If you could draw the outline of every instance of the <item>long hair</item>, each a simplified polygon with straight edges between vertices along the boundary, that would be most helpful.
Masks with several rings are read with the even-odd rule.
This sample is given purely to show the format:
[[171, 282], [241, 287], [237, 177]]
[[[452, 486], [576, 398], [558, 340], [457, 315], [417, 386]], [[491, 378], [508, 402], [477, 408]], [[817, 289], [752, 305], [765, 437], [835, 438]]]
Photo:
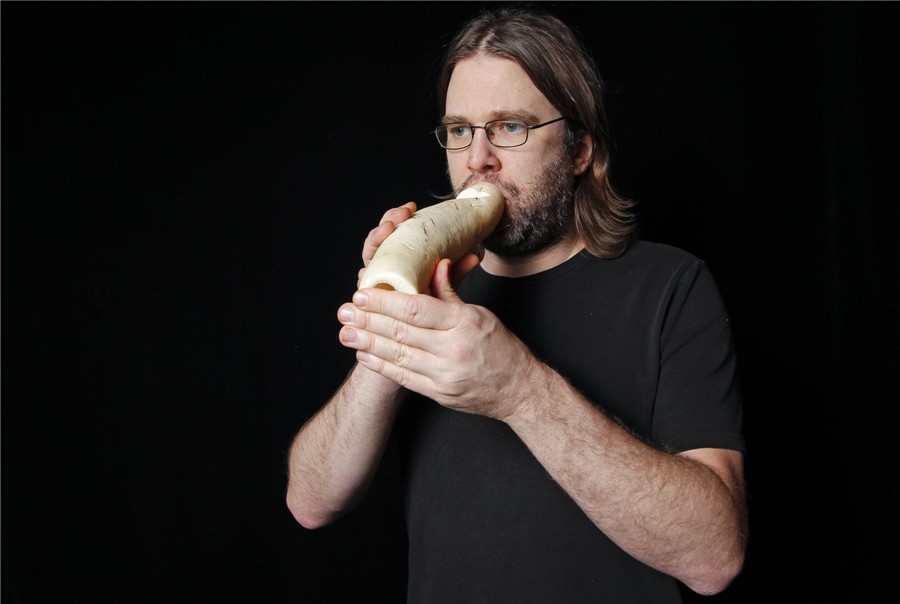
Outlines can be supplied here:
[[440, 111], [444, 111], [449, 83], [455, 66], [462, 60], [478, 55], [497, 56], [515, 61], [528, 75], [534, 84], [567, 119], [569, 147], [584, 134], [591, 135], [594, 145], [593, 157], [587, 170], [577, 178], [575, 185], [575, 225], [589, 252], [599, 257], [612, 258], [619, 256], [635, 236], [635, 222], [632, 201], [621, 196], [614, 190], [610, 182], [608, 125], [603, 105], [603, 83], [595, 63], [580, 40], [570, 28], [557, 17], [537, 10], [517, 7], [503, 8], [483, 11], [467, 23], [453, 38], [444, 57], [438, 80], [437, 96]]

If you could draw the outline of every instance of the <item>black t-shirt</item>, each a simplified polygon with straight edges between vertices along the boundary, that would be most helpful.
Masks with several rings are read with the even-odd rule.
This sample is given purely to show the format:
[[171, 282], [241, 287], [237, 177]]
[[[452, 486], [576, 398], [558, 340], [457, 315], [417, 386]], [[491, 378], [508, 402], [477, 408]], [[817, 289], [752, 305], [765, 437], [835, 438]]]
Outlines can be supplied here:
[[[711, 275], [703, 261], [675, 247], [638, 241], [616, 260], [597, 259], [584, 251], [554, 269], [523, 278], [494, 277], [479, 268], [468, 275], [458, 290], [464, 301], [491, 309], [543, 361], [557, 370], [597, 406], [658, 447], [673, 451], [710, 447], [744, 450], [741, 403], [734, 350], [727, 312]], [[449, 410], [421, 396], [409, 397], [398, 423], [409, 540], [409, 602], [463, 603], [678, 602], [680, 598], [676, 581], [634, 559], [609, 540], [553, 480], [514, 433], [503, 422]]]

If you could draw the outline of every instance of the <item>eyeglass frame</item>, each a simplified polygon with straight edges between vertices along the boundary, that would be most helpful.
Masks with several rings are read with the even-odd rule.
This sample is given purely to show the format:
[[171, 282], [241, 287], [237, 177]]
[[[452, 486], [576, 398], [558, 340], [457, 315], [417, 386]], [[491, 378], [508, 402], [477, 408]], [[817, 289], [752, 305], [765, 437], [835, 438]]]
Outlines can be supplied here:
[[[451, 151], [459, 151], [469, 148], [474, 142], [475, 130], [480, 129], [485, 130], [487, 141], [493, 146], [500, 148], [516, 148], [522, 146], [527, 143], [530, 131], [536, 129], [564, 120], [569, 119], [567, 116], [561, 116], [536, 125], [530, 125], [523, 121], [505, 118], [491, 120], [480, 126], [465, 122], [452, 122], [445, 124], [441, 124], [432, 131], [439, 144], [443, 149]], [[525, 127], [525, 139], [520, 143], [513, 145], [499, 145], [493, 142], [488, 134], [487, 126], [496, 122], [503, 122], [521, 124]], [[449, 148], [443, 145], [440, 140], [439, 133], [442, 129], [456, 125], [460, 125], [467, 126], [471, 131], [471, 141], [466, 145], [461, 147]]]

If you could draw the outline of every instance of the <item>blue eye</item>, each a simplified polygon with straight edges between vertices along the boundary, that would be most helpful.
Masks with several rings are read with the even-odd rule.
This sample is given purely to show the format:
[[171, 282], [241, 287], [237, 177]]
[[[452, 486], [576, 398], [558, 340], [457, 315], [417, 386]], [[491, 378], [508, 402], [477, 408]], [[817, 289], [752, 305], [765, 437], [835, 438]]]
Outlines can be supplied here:
[[518, 122], [504, 122], [500, 125], [505, 134], [520, 134], [525, 128], [525, 124]]
[[451, 125], [447, 127], [448, 135], [452, 138], [467, 138], [470, 134], [470, 129], [468, 125], [463, 125]]

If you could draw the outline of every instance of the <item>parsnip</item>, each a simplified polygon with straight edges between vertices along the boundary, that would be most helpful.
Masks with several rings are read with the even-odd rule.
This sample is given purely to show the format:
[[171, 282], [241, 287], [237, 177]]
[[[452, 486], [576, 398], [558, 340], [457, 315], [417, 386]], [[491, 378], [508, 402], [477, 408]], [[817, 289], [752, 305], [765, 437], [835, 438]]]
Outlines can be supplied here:
[[398, 225], [394, 232], [380, 245], [365, 271], [359, 284], [360, 288], [374, 287], [414, 294], [426, 291], [437, 264], [444, 258], [449, 258], [454, 262], [488, 236], [496, 227], [502, 215], [504, 207], [502, 194], [496, 186], [485, 182], [463, 190], [457, 197], [419, 210], [408, 219]]

